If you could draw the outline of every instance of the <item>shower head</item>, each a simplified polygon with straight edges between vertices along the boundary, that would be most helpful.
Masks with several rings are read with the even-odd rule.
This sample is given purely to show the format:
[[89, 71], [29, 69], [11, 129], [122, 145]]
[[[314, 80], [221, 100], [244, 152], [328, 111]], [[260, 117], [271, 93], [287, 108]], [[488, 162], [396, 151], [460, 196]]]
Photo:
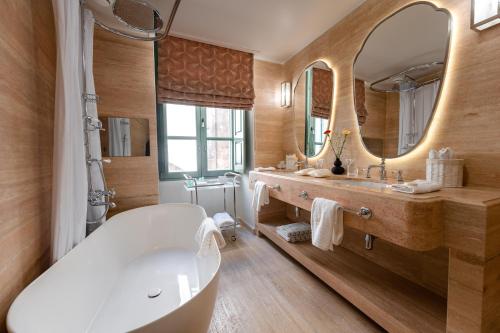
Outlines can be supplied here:
[[393, 91], [403, 92], [413, 90], [417, 88], [418, 86], [417, 82], [415, 80], [408, 76], [403, 74], [398, 76], [393, 79], [394, 82], [393, 87]]
[[82, 2], [84, 7], [92, 11], [96, 24], [107, 30], [119, 35], [130, 38], [140, 40], [153, 41], [161, 39], [167, 36], [169, 30], [178, 7], [181, 0], [83, 0]]
[[377, 81], [370, 84], [370, 89], [377, 92], [401, 92], [414, 90], [424, 85], [442, 79], [444, 67], [444, 62], [431, 62], [407, 68], [407, 69], [403, 71]]

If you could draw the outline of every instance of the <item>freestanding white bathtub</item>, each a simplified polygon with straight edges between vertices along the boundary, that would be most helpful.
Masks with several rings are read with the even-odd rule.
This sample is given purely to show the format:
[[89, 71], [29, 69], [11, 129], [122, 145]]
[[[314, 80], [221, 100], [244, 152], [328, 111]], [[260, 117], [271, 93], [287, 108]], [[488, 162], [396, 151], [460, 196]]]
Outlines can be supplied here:
[[188, 204], [163, 204], [135, 209], [116, 215], [34, 281], [19, 295], [10, 308], [7, 319], [8, 331], [17, 333], [34, 332], [40, 333], [119, 332], [206, 332], [209, 326], [217, 293], [218, 275], [221, 260], [219, 250], [215, 248], [202, 258], [196, 256], [198, 246], [193, 237], [206, 214], [202, 207]]

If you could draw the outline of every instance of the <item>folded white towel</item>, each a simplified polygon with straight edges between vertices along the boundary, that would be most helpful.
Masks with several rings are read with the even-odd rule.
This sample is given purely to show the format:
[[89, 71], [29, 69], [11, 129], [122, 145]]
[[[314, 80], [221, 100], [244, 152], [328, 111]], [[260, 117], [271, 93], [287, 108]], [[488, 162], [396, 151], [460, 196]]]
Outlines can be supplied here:
[[321, 198], [315, 198], [312, 203], [311, 218], [312, 244], [317, 247], [323, 250], [333, 250], [333, 245], [340, 245], [343, 239], [343, 211], [342, 206], [335, 201]]
[[271, 166], [269, 167], [258, 167], [254, 168], [254, 171], [260, 172], [263, 171], [275, 171], [276, 169], [276, 168]]
[[309, 176], [311, 176], [317, 178], [322, 178], [327, 177], [332, 175], [331, 171], [328, 169], [315, 169], [309, 172]]
[[311, 171], [316, 170], [313, 168], [305, 168], [307, 169], [303, 169], [293, 172], [298, 175], [308, 176]]
[[226, 243], [220, 230], [216, 225], [212, 218], [205, 218], [199, 228], [195, 236], [195, 240], [199, 246], [198, 256], [204, 256], [209, 254], [211, 248], [215, 246], [221, 248], [225, 247]]
[[412, 194], [425, 193], [433, 192], [441, 189], [442, 185], [438, 183], [432, 182], [425, 180], [417, 180], [401, 184], [394, 184], [390, 186], [393, 191], [395, 191]]
[[234, 219], [226, 212], [219, 212], [221, 213], [216, 213], [213, 217], [213, 219], [216, 225], [220, 228], [222, 228], [228, 226], [232, 226], [234, 223]]
[[267, 187], [265, 183], [261, 181], [256, 181], [255, 183], [253, 196], [252, 205], [255, 211], [259, 212], [260, 211], [262, 206], [269, 204], [269, 192]]

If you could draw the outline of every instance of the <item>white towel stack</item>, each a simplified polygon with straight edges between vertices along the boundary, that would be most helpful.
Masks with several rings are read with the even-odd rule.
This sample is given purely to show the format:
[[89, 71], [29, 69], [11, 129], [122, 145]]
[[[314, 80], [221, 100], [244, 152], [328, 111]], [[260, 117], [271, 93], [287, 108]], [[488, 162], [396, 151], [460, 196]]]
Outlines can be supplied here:
[[252, 205], [255, 211], [259, 212], [260, 211], [262, 206], [270, 204], [269, 203], [269, 192], [267, 187], [265, 183], [261, 181], [256, 181], [255, 183], [253, 196]]
[[234, 223], [234, 219], [226, 212], [219, 212], [221, 213], [216, 213], [213, 217], [213, 219], [215, 223], [219, 228], [223, 228], [228, 226], [232, 226]]
[[425, 180], [415, 180], [415, 181], [403, 183], [404, 184], [395, 184], [391, 185], [391, 190], [395, 191], [412, 194], [427, 193], [437, 191], [441, 189], [442, 185], [438, 183]]
[[212, 218], [205, 218], [199, 228], [195, 236], [195, 239], [199, 246], [198, 256], [206, 256], [214, 246], [218, 246], [219, 248], [223, 248], [226, 244], [222, 234]]
[[322, 198], [315, 198], [312, 204], [311, 215], [312, 244], [317, 247], [323, 250], [333, 250], [333, 245], [340, 245], [343, 239], [343, 209], [341, 205], [335, 201]]

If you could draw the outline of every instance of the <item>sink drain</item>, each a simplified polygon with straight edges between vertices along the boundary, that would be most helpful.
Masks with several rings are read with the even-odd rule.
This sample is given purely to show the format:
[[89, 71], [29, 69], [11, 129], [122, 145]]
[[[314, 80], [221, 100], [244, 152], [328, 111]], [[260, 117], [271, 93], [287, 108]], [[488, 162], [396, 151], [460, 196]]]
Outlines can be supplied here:
[[162, 292], [162, 289], [158, 288], [152, 288], [154, 289], [150, 289], [147, 294], [148, 298], [155, 298], [159, 296]]

